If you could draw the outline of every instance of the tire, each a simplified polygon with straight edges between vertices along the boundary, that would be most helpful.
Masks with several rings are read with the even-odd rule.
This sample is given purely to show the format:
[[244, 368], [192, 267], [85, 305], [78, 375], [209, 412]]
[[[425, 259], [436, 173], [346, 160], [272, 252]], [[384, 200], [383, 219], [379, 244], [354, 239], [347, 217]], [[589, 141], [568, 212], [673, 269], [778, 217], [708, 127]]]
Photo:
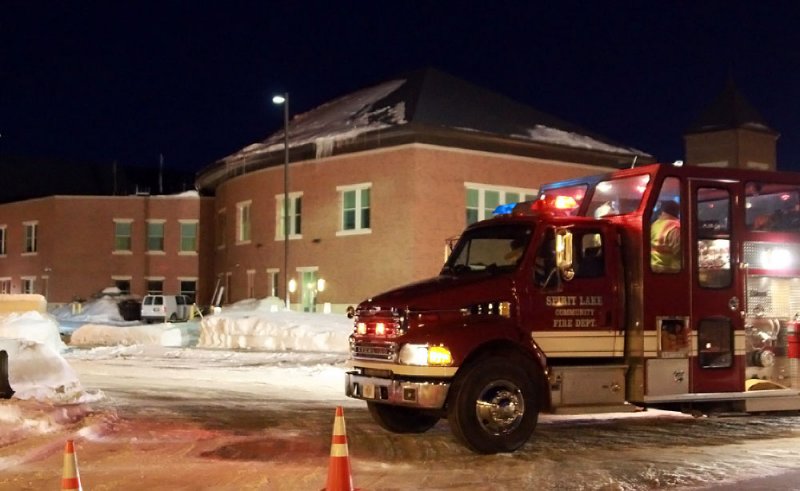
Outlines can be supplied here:
[[367, 402], [368, 409], [374, 421], [385, 430], [395, 433], [423, 433], [430, 429], [439, 421], [440, 417], [424, 410], [400, 406], [395, 406], [371, 402]]
[[177, 315], [174, 313], [170, 316], [169, 321], [169, 322], [173, 323], [177, 321]]
[[525, 368], [526, 362], [515, 357], [500, 357], [494, 356], [478, 361], [470, 366], [466, 367], [467, 371], [457, 378], [450, 390], [450, 397], [448, 401], [448, 418], [453, 435], [474, 452], [485, 454], [512, 452], [518, 449], [528, 441], [537, 424], [539, 409], [538, 381]]

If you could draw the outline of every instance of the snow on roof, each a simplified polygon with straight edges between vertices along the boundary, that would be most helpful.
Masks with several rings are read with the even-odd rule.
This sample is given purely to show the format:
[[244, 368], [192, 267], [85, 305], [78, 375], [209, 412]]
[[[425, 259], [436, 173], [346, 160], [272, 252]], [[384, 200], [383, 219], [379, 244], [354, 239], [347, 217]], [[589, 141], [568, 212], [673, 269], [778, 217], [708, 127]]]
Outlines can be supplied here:
[[538, 142], [564, 146], [602, 151], [614, 153], [635, 153], [644, 154], [645, 152], [629, 147], [622, 147], [602, 142], [589, 136], [577, 133], [549, 127], [542, 125], [537, 125], [533, 128], [528, 130], [528, 135], [512, 135], [514, 136], [529, 139]]
[[[319, 148], [317, 153], [330, 151], [336, 141], [352, 139], [365, 132], [406, 123], [404, 101], [391, 106], [381, 106], [375, 107], [375, 103], [383, 99], [403, 85], [406, 80], [392, 80], [375, 86], [357, 91], [326, 103], [310, 111], [294, 116], [289, 124], [289, 146], [294, 147], [314, 142]], [[236, 160], [244, 156], [282, 149], [284, 144], [284, 132], [279, 131], [263, 142], [249, 145], [238, 152], [226, 157], [225, 161]]]

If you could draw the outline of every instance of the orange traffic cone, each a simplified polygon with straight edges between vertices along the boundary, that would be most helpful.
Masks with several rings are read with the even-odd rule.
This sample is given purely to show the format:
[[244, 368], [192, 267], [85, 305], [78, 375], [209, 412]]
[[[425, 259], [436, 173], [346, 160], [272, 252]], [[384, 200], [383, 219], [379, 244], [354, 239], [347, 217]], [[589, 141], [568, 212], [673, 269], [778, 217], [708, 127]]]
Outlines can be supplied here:
[[322, 491], [354, 491], [349, 457], [343, 408], [337, 405], [335, 416], [328, 473], [326, 486]]
[[61, 489], [63, 491], [82, 491], [77, 464], [77, 459], [75, 453], [73, 440], [67, 440], [64, 452], [64, 459]]

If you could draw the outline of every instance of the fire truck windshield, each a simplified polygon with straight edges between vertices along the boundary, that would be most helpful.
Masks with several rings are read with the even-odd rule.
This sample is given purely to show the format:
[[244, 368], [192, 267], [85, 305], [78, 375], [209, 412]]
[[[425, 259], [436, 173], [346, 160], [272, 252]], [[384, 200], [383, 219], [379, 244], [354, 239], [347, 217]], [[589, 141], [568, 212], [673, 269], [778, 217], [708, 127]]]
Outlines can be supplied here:
[[520, 262], [531, 238], [533, 230], [529, 225], [511, 224], [477, 228], [466, 231], [459, 240], [442, 270], [442, 274], [461, 274], [480, 271], [497, 272], [508, 272], [514, 270]]

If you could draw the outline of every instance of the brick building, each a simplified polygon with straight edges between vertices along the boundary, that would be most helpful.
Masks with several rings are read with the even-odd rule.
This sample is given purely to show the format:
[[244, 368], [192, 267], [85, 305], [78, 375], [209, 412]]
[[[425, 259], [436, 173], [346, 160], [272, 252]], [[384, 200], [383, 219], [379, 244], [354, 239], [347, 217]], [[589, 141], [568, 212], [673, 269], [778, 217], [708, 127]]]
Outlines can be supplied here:
[[[208, 304], [218, 286], [224, 287], [224, 304], [247, 298], [285, 297], [290, 278], [299, 284], [289, 296], [294, 308], [311, 311], [328, 302], [335, 311], [397, 285], [435, 275], [443, 264], [447, 243], [469, 223], [488, 217], [497, 205], [533, 197], [542, 183], [652, 162], [653, 157], [436, 70], [424, 70], [351, 93], [291, 119], [288, 130], [289, 152], [286, 166], [282, 131], [209, 165], [198, 173], [194, 185], [206, 198], [195, 194], [137, 195], [130, 190], [118, 193], [116, 173], [113, 192], [75, 191], [74, 196], [52, 195], [0, 204], [0, 291], [44, 293], [54, 304], [84, 298], [112, 284], [137, 295], [160, 290], [166, 293], [196, 292], [199, 304]], [[727, 89], [686, 134], [687, 163], [698, 165], [774, 165], [776, 135], [735, 90]], [[284, 242], [284, 178], [288, 176], [289, 234]]]

